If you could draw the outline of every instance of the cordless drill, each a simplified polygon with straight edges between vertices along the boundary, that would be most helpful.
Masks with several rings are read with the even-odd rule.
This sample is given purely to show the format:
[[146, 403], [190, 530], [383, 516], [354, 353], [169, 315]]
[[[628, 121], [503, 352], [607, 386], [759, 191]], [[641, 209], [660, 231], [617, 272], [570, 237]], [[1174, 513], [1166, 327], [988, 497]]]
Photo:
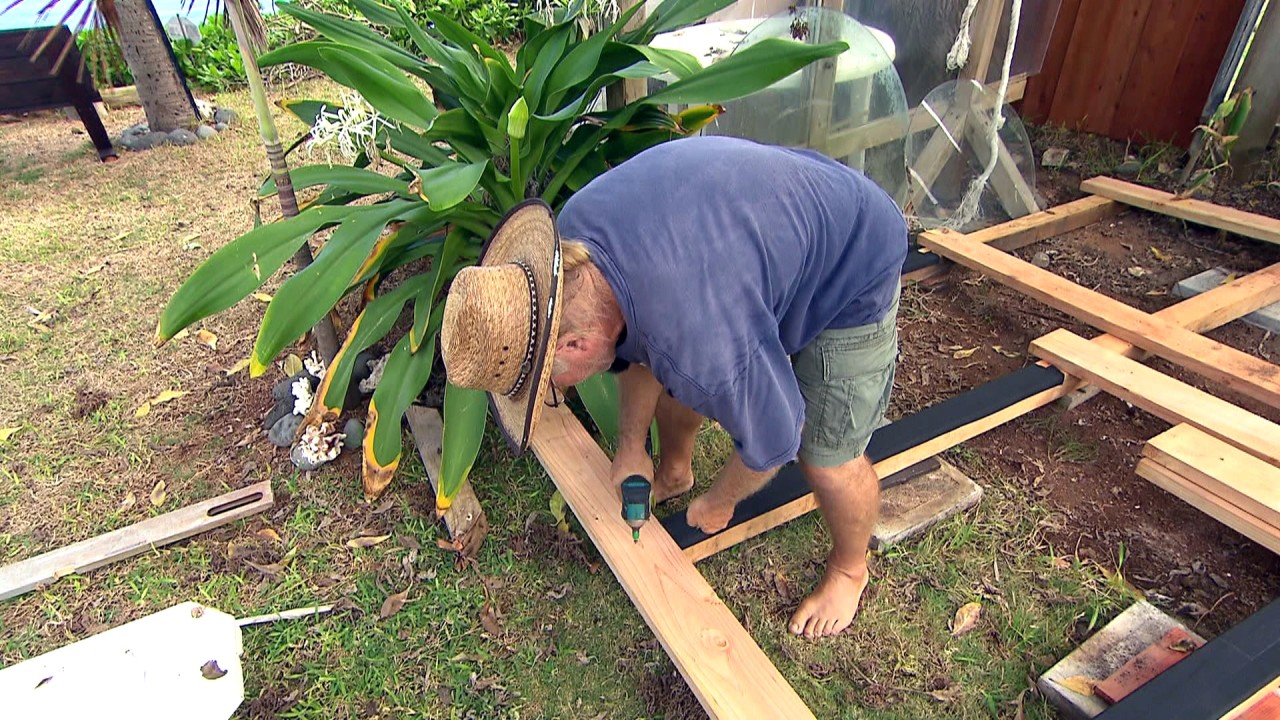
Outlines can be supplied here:
[[651, 484], [649, 480], [639, 475], [631, 475], [621, 483], [622, 505], [621, 516], [632, 530], [634, 542], [638, 543], [640, 529], [650, 516], [651, 506]]

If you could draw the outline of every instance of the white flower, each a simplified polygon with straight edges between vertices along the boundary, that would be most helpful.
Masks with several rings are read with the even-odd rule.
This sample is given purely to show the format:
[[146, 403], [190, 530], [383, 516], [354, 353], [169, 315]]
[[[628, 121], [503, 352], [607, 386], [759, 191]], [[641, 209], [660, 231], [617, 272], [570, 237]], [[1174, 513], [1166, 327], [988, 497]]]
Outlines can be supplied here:
[[316, 148], [323, 149], [327, 158], [331, 160], [333, 147], [336, 143], [338, 154], [348, 161], [354, 160], [361, 150], [371, 157], [376, 157], [377, 149], [374, 143], [379, 126], [393, 127], [392, 123], [386, 120], [357, 93], [353, 91], [342, 94], [342, 105], [335, 111], [330, 110], [327, 105], [322, 105], [305, 146], [309, 157]]

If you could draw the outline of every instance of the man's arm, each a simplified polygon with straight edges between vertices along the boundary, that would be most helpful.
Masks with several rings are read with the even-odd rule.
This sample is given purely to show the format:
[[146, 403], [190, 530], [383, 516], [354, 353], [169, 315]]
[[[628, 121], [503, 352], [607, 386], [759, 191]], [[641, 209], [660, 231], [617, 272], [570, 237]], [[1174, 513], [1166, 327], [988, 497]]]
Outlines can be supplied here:
[[611, 478], [615, 485], [619, 485], [628, 475], [639, 474], [652, 481], [654, 477], [654, 465], [645, 445], [663, 387], [647, 368], [638, 364], [634, 364], [618, 375], [620, 392], [618, 448], [612, 465]]

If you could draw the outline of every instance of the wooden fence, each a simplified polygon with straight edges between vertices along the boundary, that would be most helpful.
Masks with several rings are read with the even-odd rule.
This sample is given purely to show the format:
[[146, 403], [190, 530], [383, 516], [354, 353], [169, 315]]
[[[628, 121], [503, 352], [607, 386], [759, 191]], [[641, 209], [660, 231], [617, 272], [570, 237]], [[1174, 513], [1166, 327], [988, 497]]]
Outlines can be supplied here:
[[1168, 141], [1185, 147], [1189, 142], [1246, 0], [1062, 0], [1059, 16], [1039, 75], [1030, 79], [1020, 112], [1030, 121], [1051, 123], [1134, 142]]

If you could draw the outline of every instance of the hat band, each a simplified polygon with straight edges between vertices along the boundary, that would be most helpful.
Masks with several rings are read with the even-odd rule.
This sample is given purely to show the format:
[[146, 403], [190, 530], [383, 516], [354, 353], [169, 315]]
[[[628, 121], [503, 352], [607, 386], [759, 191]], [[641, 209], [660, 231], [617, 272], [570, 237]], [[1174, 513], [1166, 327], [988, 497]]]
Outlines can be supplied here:
[[511, 388], [504, 394], [508, 397], [512, 397], [519, 393], [525, 384], [532, 370], [533, 360], [536, 348], [538, 320], [537, 314], [538, 302], [537, 289], [534, 275], [530, 267], [524, 261], [516, 260], [512, 262], [522, 269], [525, 275], [530, 297], [530, 303], [529, 338], [525, 356], [520, 367], [520, 372]]

